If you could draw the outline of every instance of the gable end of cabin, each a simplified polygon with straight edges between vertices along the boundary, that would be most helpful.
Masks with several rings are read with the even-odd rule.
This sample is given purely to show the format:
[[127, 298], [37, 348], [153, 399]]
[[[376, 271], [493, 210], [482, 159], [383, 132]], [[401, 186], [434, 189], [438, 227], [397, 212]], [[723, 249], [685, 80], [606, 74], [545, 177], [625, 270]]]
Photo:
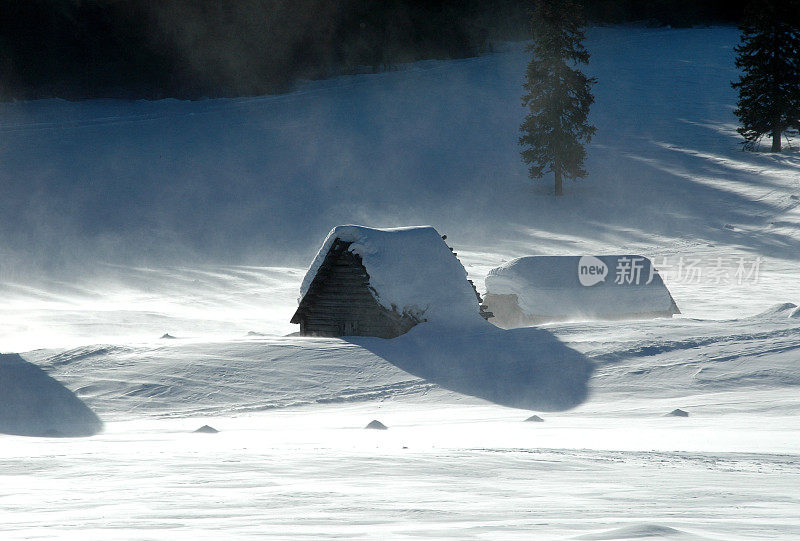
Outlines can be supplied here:
[[401, 314], [388, 310], [378, 303], [369, 282], [369, 276], [360, 256], [349, 251], [350, 243], [337, 238], [332, 244], [292, 319], [291, 323], [300, 324], [300, 334], [306, 336], [338, 337], [343, 336], [371, 336], [383, 338], [391, 338], [404, 334], [420, 321], [407, 314]]

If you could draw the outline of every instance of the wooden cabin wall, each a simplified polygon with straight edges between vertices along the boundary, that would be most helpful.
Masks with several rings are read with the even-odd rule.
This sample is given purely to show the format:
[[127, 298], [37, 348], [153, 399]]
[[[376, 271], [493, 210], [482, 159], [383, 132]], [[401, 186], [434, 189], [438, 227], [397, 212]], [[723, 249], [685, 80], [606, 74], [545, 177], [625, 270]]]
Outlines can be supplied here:
[[589, 313], [566, 316], [557, 316], [537, 314], [525, 314], [520, 307], [517, 295], [513, 294], [496, 294], [488, 293], [484, 296], [485, 302], [492, 314], [489, 321], [499, 327], [506, 329], [531, 326], [554, 322], [575, 320], [582, 321], [600, 320], [604, 321], [625, 320], [638, 320], [662, 318], [672, 318], [673, 314], [680, 313], [673, 301], [672, 306], [668, 310], [633, 312], [614, 314], [597, 314]]
[[496, 326], [506, 329], [528, 326], [534, 324], [523, 312], [519, 306], [517, 295], [513, 294], [508, 295], [504, 294], [498, 294], [486, 293], [484, 296], [484, 302], [491, 314], [488, 320]]
[[301, 334], [307, 335], [328, 336], [358, 335], [391, 338], [407, 332], [414, 324], [390, 313], [377, 302], [369, 290], [368, 276], [358, 257], [345, 250], [333, 261], [324, 279], [314, 291], [301, 316]]

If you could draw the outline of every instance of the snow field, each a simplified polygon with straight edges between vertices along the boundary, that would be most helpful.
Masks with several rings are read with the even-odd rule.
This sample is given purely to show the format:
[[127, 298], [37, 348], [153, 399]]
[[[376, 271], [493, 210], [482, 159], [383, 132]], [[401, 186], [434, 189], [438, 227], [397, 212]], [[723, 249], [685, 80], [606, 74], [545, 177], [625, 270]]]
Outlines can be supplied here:
[[[0, 224], [0, 352], [19, 352], [74, 392], [106, 421], [106, 432], [83, 440], [1, 436], [0, 529], [3, 538], [328, 538], [619, 539], [645, 535], [682, 539], [789, 539], [798, 537], [798, 399], [800, 327], [790, 307], [769, 311], [774, 304], [799, 303], [799, 157], [741, 153], [732, 112], [736, 29], [590, 28], [586, 45], [592, 55], [589, 71], [599, 79], [591, 120], [599, 127], [586, 164], [592, 177], [566, 187], [566, 197], [554, 201], [545, 182], [531, 188], [516, 149], [520, 86], [526, 58], [520, 46], [475, 59], [420, 63], [394, 72], [315, 82], [290, 95], [193, 102], [56, 101], [0, 104], [0, 212], [8, 218]], [[639, 253], [655, 261], [700, 259], [704, 270], [723, 260], [762, 258], [758, 280], [742, 284], [670, 277], [665, 280], [684, 316], [669, 321], [598, 323], [569, 322], [508, 334], [486, 331], [485, 342], [519, 359], [552, 360], [554, 350], [593, 367], [584, 395], [570, 393], [573, 409], [542, 413], [545, 423], [522, 423], [531, 412], [500, 406], [457, 392], [466, 383], [435, 372], [437, 355], [468, 362], [496, 360], [472, 341], [429, 327], [401, 342], [310, 340], [286, 336], [302, 276], [326, 232], [341, 222], [382, 227], [430, 223], [447, 238], [479, 288], [490, 269], [519, 256]], [[500, 354], [508, 381], [520, 381], [520, 365]], [[206, 422], [222, 431], [214, 435], [189, 433]], [[361, 429], [374, 418], [387, 424], [388, 432]], [[663, 417], [676, 407], [689, 411], [689, 418]], [[167, 331], [178, 340], [157, 340]]]

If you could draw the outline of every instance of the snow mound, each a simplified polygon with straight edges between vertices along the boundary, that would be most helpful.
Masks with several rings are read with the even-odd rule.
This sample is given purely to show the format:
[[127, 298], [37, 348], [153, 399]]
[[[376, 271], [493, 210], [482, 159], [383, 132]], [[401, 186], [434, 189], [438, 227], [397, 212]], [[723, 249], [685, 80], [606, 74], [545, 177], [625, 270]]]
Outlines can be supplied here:
[[795, 311], [797, 305], [793, 303], [789, 302], [780, 303], [773, 305], [766, 310], [758, 314], [756, 317], [761, 317], [774, 315], [779, 314], [783, 314], [790, 311]]
[[304, 297], [333, 243], [337, 238], [344, 242], [352, 242], [349, 251], [360, 256], [369, 276], [369, 282], [376, 300], [386, 309], [409, 314], [428, 321], [446, 321], [459, 324], [480, 321], [479, 308], [475, 292], [467, 279], [466, 270], [433, 227], [425, 226], [384, 229], [377, 229], [354, 225], [336, 226], [331, 230], [309, 268], [301, 285], [300, 298]]
[[685, 532], [670, 527], [653, 524], [639, 524], [620, 528], [609, 531], [596, 534], [589, 534], [578, 537], [575, 539], [588, 540], [618, 540], [629, 539], [652, 538], [664, 538], [668, 539], [685, 538], [698, 538]]
[[147, 416], [198, 417], [207, 418], [278, 409], [317, 405], [331, 407], [336, 404], [407, 402], [418, 404], [447, 403], [477, 403], [482, 399], [524, 409], [559, 410], [575, 407], [586, 399], [593, 365], [585, 356], [561, 342], [545, 329], [529, 328], [504, 331], [480, 318], [480, 326], [457, 332], [449, 326], [430, 323], [415, 326], [410, 332], [391, 340], [368, 337], [337, 339], [297, 337], [274, 337], [205, 342], [187, 340], [146, 343], [124, 347], [95, 346], [63, 350], [38, 350], [27, 353], [28, 358], [76, 391], [109, 422]]
[[27, 436], [52, 437], [74, 437], [94, 435], [102, 429], [102, 422], [88, 407], [69, 390], [36, 366], [24, 360], [17, 354], [0, 354], [0, 433]]
[[689, 417], [689, 413], [684, 410], [680, 409], [675, 409], [673, 410], [667, 414], [667, 416], [682, 417]]
[[502, 318], [503, 309], [495, 306], [499, 299], [491, 300], [490, 295], [516, 296], [516, 303], [523, 319], [532, 318], [533, 322], [572, 319], [607, 319], [668, 316], [679, 312], [672, 297], [649, 258], [633, 255], [605, 256], [532, 256], [515, 259], [490, 271], [486, 279], [487, 304], [496, 317]]
[[391, 401], [456, 401], [464, 398], [404, 372], [367, 351], [341, 340], [274, 337], [217, 342], [171, 341], [166, 345], [161, 341], [116, 348], [107, 346], [83, 347], [70, 350], [39, 350], [26, 353], [26, 357], [72, 389], [108, 422], [151, 416], [198, 417], [206, 423], [208, 418], [293, 407]]

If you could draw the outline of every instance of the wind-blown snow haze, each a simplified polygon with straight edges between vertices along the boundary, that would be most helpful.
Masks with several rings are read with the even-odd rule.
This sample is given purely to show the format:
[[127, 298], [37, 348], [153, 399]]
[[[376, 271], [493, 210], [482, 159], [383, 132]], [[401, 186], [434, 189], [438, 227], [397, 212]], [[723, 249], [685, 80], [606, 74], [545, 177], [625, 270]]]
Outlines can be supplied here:
[[[587, 28], [588, 76], [597, 78], [589, 121], [598, 128], [587, 153], [585, 180], [564, 183], [564, 197], [554, 198], [551, 179], [532, 182], [519, 155], [520, 93], [528, 54], [521, 43], [498, 44], [479, 57], [406, 63], [387, 71], [304, 81], [285, 94], [194, 100], [48, 99], [0, 103], [0, 494], [0, 538], [128, 539], [309, 538], [610, 539], [791, 539], [799, 532], [800, 353], [800, 159], [794, 147], [781, 154], [742, 151], [735, 116], [735, 27], [663, 28], [608, 26]], [[301, 336], [290, 321], [329, 244], [338, 236], [362, 259], [381, 308], [413, 311], [426, 319], [398, 338]], [[480, 317], [478, 294], [527, 256], [571, 256], [543, 279], [535, 267], [498, 285], [528, 306], [558, 298], [552, 283], [597, 289], [594, 309], [537, 326], [501, 329]], [[612, 254], [636, 254], [653, 262], [664, 287], [620, 300]], [[680, 310], [673, 318], [616, 320], [623, 308], [642, 299], [661, 308], [671, 298]], [[599, 283], [581, 286], [576, 263], [589, 255], [608, 266]], [[363, 430], [375, 419], [387, 430]]]

